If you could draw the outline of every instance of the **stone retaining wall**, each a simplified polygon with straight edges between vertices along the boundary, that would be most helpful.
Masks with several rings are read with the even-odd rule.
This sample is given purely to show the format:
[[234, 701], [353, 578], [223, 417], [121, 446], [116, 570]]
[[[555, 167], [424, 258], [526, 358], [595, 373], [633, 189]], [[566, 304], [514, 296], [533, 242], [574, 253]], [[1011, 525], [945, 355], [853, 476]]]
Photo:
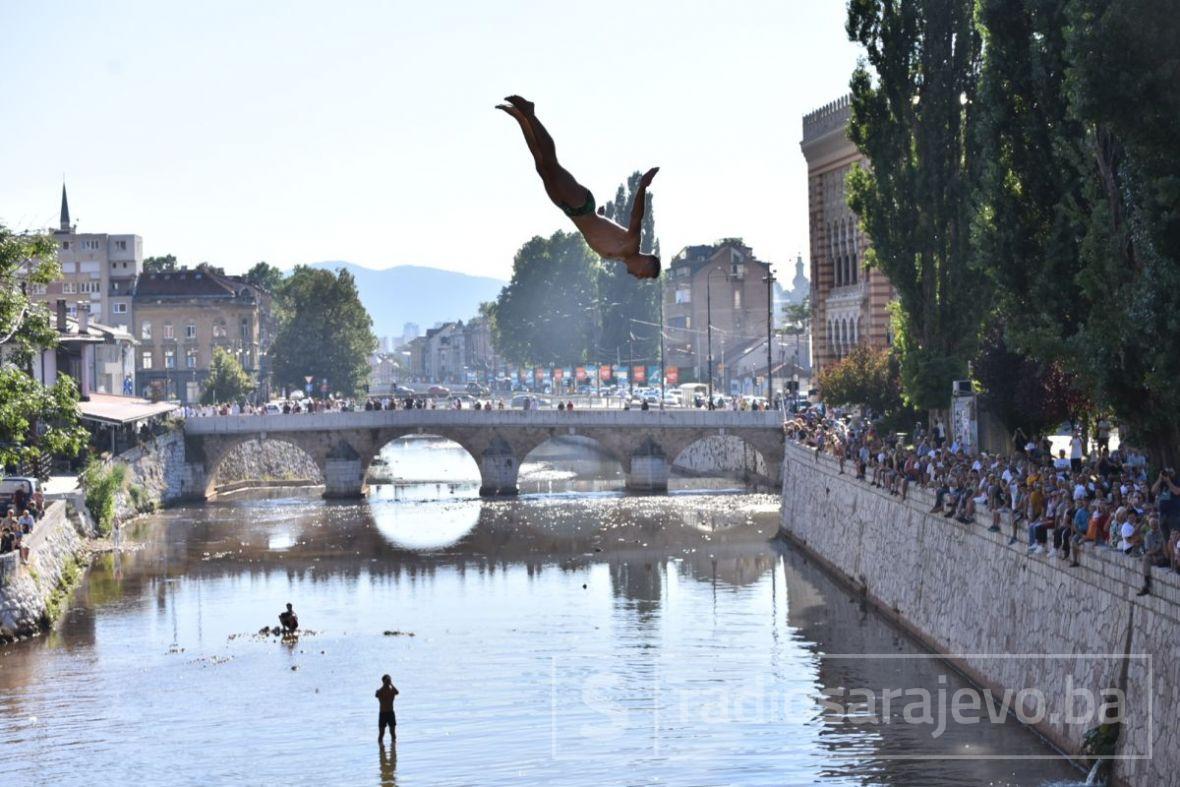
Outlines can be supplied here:
[[220, 463], [217, 473], [217, 486], [251, 480], [278, 481], [286, 480], [324, 482], [320, 470], [309, 455], [292, 444], [278, 440], [251, 440], [229, 452]]
[[765, 460], [758, 452], [739, 438], [731, 435], [716, 435], [706, 437], [691, 444], [675, 458], [674, 469], [691, 474], [721, 474], [742, 477], [749, 474], [765, 476], [767, 472]]
[[63, 577], [70, 573], [69, 567], [86, 553], [86, 526], [80, 516], [69, 516], [65, 501], [56, 501], [50, 504], [45, 514], [25, 541], [30, 550], [28, 565], [20, 565], [18, 554], [12, 553], [0, 557], [3, 568], [0, 572], [0, 642], [34, 634], [48, 627], [50, 604], [55, 594], [72, 589], [61, 588]]
[[[1008, 546], [1010, 527], [1005, 521], [999, 533], [987, 532], [988, 514], [976, 515], [983, 524], [964, 525], [929, 512], [934, 496], [915, 489], [906, 502], [839, 472], [835, 460], [788, 441], [783, 471], [783, 535], [808, 551], [925, 643], [942, 654], [1133, 654], [1126, 679], [1127, 719], [1119, 754], [1138, 758], [1116, 762], [1115, 775], [1120, 784], [1174, 784], [1180, 767], [1180, 618], [1180, 582], [1175, 574], [1155, 568], [1152, 594], [1140, 597], [1141, 562], [1111, 550], [1086, 546], [1078, 568], [1066, 568], [1066, 562], [1027, 554], [1025, 543]], [[1043, 687], [1050, 701], [1061, 704], [1066, 683], [1096, 692], [1121, 685], [1121, 660], [1072, 658], [1000, 659], [970, 655], [951, 661], [981, 685], [1001, 690]], [[1036, 728], [1069, 754], [1079, 752], [1085, 725], [1065, 725], [1063, 707], [1050, 707], [1050, 718]]]

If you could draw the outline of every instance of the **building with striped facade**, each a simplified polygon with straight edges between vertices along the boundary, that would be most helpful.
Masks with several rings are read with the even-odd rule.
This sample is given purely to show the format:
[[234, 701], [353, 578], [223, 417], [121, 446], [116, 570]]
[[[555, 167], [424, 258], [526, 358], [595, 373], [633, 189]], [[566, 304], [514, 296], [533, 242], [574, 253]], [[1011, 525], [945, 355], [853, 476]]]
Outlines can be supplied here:
[[892, 342], [887, 305], [894, 296], [892, 285], [882, 271], [865, 268], [864, 255], [871, 242], [860, 229], [858, 216], [848, 207], [845, 180], [853, 166], [868, 166], [867, 160], [849, 139], [850, 96], [846, 95], [804, 116], [801, 148], [808, 166], [808, 194], [811, 271], [812, 345], [814, 373], [842, 358], [859, 343], [883, 348]]

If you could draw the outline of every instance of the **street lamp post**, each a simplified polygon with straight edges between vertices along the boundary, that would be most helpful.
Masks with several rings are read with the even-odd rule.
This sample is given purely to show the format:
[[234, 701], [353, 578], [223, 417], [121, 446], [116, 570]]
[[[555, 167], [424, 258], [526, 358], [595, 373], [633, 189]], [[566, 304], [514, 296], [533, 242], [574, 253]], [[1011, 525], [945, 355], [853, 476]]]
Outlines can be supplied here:
[[[706, 276], [707, 335], [708, 370], [709, 378], [709, 410], [714, 408], [714, 382], [712, 340], [711, 299], [711, 278], [715, 273], [722, 272], [720, 268], [713, 267]], [[724, 365], [724, 344], [722, 350], [722, 362]]]

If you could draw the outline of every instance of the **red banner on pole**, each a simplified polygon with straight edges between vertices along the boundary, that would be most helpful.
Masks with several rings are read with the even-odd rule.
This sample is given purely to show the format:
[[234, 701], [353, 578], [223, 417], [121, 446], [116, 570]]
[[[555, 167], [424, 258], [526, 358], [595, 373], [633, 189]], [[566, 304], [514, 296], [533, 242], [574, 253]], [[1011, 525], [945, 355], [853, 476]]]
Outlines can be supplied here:
[[678, 375], [678, 366], [669, 366], [665, 368], [666, 384], [674, 386], [678, 384], [679, 380]]
[[575, 377], [578, 382], [583, 382], [586, 378], [586, 368], [582, 366], [578, 366], [575, 370]]
[[554, 382], [561, 382], [563, 378], [563, 368], [559, 367], [555, 367], [553, 371], [553, 378]]
[[599, 376], [601, 380], [605, 382], [611, 380], [611, 367], [606, 364], [602, 364], [599, 369]]
[[646, 368], [642, 365], [632, 365], [631, 370], [632, 378], [635, 383], [641, 384], [646, 382]]

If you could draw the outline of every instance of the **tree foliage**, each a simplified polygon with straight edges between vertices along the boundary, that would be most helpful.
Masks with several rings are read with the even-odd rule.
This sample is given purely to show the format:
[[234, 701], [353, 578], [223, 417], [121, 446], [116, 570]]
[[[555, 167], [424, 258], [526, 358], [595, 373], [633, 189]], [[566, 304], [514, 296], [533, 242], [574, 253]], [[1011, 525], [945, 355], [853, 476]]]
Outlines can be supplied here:
[[168, 255], [148, 257], [143, 260], [143, 272], [148, 273], [155, 273], [176, 271], [178, 268], [177, 258], [171, 254]]
[[332, 391], [352, 395], [360, 393], [367, 381], [369, 372], [368, 358], [377, 346], [371, 318], [359, 300], [355, 279], [347, 270], [329, 271], [300, 266], [295, 268], [276, 294], [281, 307], [279, 328], [270, 349], [274, 380], [278, 385], [293, 389], [303, 389], [306, 375], [314, 375], [316, 387], [326, 379]]
[[[1030, 369], [1053, 375], [1071, 369], [1070, 385], [1094, 406], [1112, 409], [1123, 426], [1123, 437], [1146, 443], [1157, 459], [1174, 459], [1180, 439], [1175, 413], [1180, 409], [1180, 359], [1172, 348], [1180, 331], [1180, 158], [1175, 154], [1180, 131], [1180, 92], [1175, 89], [1180, 30], [1171, 4], [1157, 0], [985, 0], [979, 4], [979, 24], [987, 42], [979, 99], [981, 146], [987, 161], [977, 186], [976, 257], [995, 287], [996, 318], [1006, 326], [1006, 353], [1022, 356], [1023, 380], [1036, 380]], [[1034, 411], [1027, 395], [1009, 414], [1015, 424]]]
[[977, 162], [972, 120], [980, 58], [980, 38], [972, 22], [973, 3], [969, 0], [919, 0], [898, 4], [884, 0], [850, 0], [847, 28], [850, 38], [864, 46], [865, 56], [853, 74], [850, 137], [871, 162], [871, 168], [854, 168], [849, 175], [849, 205], [857, 212], [873, 243], [865, 262], [886, 272], [899, 297], [894, 316], [905, 396], [917, 407], [929, 409], [948, 405], [952, 379], [964, 375], [986, 300], [982, 277], [970, 263], [971, 185]]
[[77, 411], [78, 389], [73, 379], [63, 374], [58, 376], [56, 383], [50, 388], [40, 384], [29, 374], [15, 366], [7, 364], [0, 368], [0, 468], [31, 463], [45, 456], [74, 456], [87, 444], [88, 434], [79, 424]]
[[35, 350], [54, 346], [57, 340], [48, 308], [43, 304], [33, 302], [27, 295], [29, 287], [36, 284], [46, 284], [60, 277], [61, 271], [52, 239], [44, 235], [18, 235], [0, 224], [0, 343], [3, 347], [3, 359], [21, 366], [28, 364]]
[[1029, 437], [1042, 434], [1068, 419], [1076, 419], [1092, 407], [1077, 378], [1060, 360], [1043, 360], [1010, 349], [1005, 338], [1007, 332], [1002, 324], [996, 322], [983, 334], [977, 356], [973, 363], [974, 375], [981, 388], [980, 403], [1010, 430], [1020, 428]]
[[57, 340], [47, 308], [27, 298], [27, 287], [33, 284], [44, 284], [59, 278], [60, 272], [52, 239], [44, 235], [17, 235], [0, 224], [0, 346], [0, 443], [0, 468], [22, 464], [50, 455], [74, 456], [86, 444], [87, 434], [78, 424], [77, 404], [78, 390], [73, 380], [63, 374], [51, 388], [41, 385], [30, 375], [30, 364], [36, 352], [54, 346]]
[[241, 402], [254, 387], [253, 381], [235, 357], [223, 347], [214, 347], [209, 372], [201, 394], [201, 403], [206, 404], [217, 404]]
[[1175, 462], [1180, 451], [1180, 356], [1174, 347], [1180, 332], [1180, 154], [1180, 92], [1176, 87], [1180, 69], [1180, 29], [1174, 4], [1160, 0], [1073, 0], [1068, 5], [1067, 51], [1070, 62], [1066, 88], [1074, 115], [1086, 126], [1081, 142], [1087, 174], [1082, 202], [1068, 206], [1084, 227], [1078, 277], [1086, 307], [1081, 329], [1068, 341], [1075, 357], [1080, 358], [1099, 402], [1109, 405], [1126, 428], [1123, 435], [1148, 446], [1157, 461]]
[[285, 275], [280, 269], [264, 261], [260, 261], [251, 267], [245, 274], [245, 279], [248, 283], [261, 288], [273, 294], [278, 291], [284, 281]]
[[601, 263], [578, 234], [558, 231], [548, 238], [535, 237], [522, 246], [515, 256], [512, 277], [490, 309], [494, 343], [501, 355], [511, 362], [524, 364], [537, 363], [575, 364], [586, 362], [598, 329], [599, 307], [597, 292]]
[[899, 409], [902, 405], [898, 359], [887, 349], [877, 349], [858, 344], [840, 361], [824, 367], [817, 378], [824, 401], [837, 406], [857, 405], [866, 407], [877, 415], [889, 414]]

